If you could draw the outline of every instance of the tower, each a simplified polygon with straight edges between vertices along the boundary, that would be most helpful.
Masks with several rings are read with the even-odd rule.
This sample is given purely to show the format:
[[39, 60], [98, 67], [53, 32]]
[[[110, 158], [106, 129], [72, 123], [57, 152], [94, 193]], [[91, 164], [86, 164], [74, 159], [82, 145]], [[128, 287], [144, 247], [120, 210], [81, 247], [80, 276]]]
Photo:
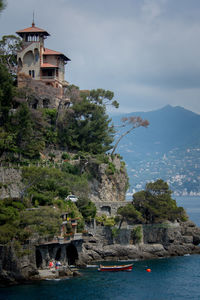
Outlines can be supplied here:
[[59, 89], [60, 98], [62, 96], [64, 87], [69, 84], [65, 80], [65, 66], [70, 59], [60, 52], [45, 48], [44, 43], [45, 39], [50, 35], [46, 30], [36, 27], [33, 20], [32, 26], [15, 32], [22, 38], [22, 50], [18, 53], [17, 57], [18, 67], [18, 78], [22, 73], [31, 77], [32, 79], [37, 80], [53, 87]]

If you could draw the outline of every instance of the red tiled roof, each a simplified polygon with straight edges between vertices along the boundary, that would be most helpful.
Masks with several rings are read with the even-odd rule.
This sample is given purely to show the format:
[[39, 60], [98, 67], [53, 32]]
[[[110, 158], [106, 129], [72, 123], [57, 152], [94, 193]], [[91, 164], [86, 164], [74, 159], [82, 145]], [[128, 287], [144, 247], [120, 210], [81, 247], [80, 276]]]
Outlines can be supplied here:
[[47, 63], [43, 63], [41, 66], [41, 68], [58, 68], [58, 66]]
[[20, 35], [22, 33], [43, 33], [48, 36], [51, 35], [45, 30], [37, 27], [33, 24], [32, 26], [18, 31], [16, 33]]
[[63, 57], [66, 61], [70, 61], [70, 59], [63, 54], [64, 53], [59, 52], [46, 48], [44, 48], [44, 52], [43, 55], [59, 55]]
[[60, 52], [59, 52], [46, 48], [44, 48], [44, 52], [43, 55], [64, 55]]

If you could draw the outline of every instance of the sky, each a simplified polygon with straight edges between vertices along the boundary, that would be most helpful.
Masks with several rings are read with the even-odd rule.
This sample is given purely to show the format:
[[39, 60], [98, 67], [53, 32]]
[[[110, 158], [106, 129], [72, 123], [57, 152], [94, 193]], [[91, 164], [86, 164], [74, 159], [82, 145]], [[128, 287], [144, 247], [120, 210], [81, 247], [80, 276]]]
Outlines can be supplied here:
[[83, 89], [92, 89], [101, 88], [113, 91], [116, 99], [120, 105], [118, 112], [122, 113], [140, 111], [147, 111], [159, 109], [166, 105], [181, 106], [199, 114], [200, 110], [200, 0], [86, 0], [7, 0], [7, 6], [0, 16], [0, 38], [4, 35], [13, 34], [17, 31], [31, 26], [34, 11], [34, 16], [35, 25], [48, 31], [51, 35], [45, 42], [46, 47], [63, 53], [72, 60], [66, 65], [66, 79], [70, 84], [74, 84]]

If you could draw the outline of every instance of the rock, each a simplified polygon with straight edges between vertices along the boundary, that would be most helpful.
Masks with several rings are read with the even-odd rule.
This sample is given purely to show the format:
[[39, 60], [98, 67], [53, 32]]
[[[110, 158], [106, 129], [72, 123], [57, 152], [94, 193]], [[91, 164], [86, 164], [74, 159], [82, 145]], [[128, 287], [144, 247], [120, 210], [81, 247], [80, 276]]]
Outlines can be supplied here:
[[73, 271], [73, 277], [79, 277], [83, 275], [81, 273], [77, 271]]
[[15, 252], [14, 246], [12, 244], [8, 246], [0, 246], [0, 282], [5, 284], [16, 283], [26, 281], [32, 279], [33, 277], [38, 275], [38, 271], [35, 266], [32, 262], [33, 261], [33, 257], [31, 254], [22, 256], [23, 257], [18, 257]]
[[108, 164], [104, 164], [104, 163], [98, 165], [98, 164], [91, 162], [89, 163], [88, 168], [92, 169], [95, 176], [90, 182], [91, 193], [90, 196], [91, 201], [95, 202], [102, 201], [106, 202], [119, 201], [124, 201], [125, 199], [125, 195], [124, 191], [126, 190], [126, 186], [128, 181], [126, 170], [117, 156], [115, 156], [113, 160], [109, 162], [113, 164], [113, 165], [116, 170], [113, 174], [107, 175]]

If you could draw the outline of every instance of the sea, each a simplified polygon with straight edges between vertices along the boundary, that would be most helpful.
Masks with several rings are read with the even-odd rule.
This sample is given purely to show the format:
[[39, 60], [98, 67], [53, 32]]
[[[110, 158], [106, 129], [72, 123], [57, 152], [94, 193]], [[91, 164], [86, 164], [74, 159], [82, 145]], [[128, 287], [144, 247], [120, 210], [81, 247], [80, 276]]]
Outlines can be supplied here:
[[[0, 300], [53, 300], [55, 299], [64, 300], [127, 300], [131, 299], [138, 300], [169, 300], [179, 299], [183, 300], [188, 299], [200, 299], [200, 255], [184, 255], [186, 256], [140, 261], [133, 261], [133, 268], [132, 272], [119, 272], [115, 273], [109, 272], [98, 272], [97, 265], [89, 266], [88, 268], [81, 270], [82, 276], [77, 278], [61, 280], [45, 280], [40, 282], [0, 288]], [[176, 199], [179, 206], [183, 206], [186, 210], [191, 220], [200, 226], [200, 197], [177, 197]], [[151, 269], [151, 273], [146, 271], [147, 267]], [[122, 262], [110, 262], [121, 264]]]

